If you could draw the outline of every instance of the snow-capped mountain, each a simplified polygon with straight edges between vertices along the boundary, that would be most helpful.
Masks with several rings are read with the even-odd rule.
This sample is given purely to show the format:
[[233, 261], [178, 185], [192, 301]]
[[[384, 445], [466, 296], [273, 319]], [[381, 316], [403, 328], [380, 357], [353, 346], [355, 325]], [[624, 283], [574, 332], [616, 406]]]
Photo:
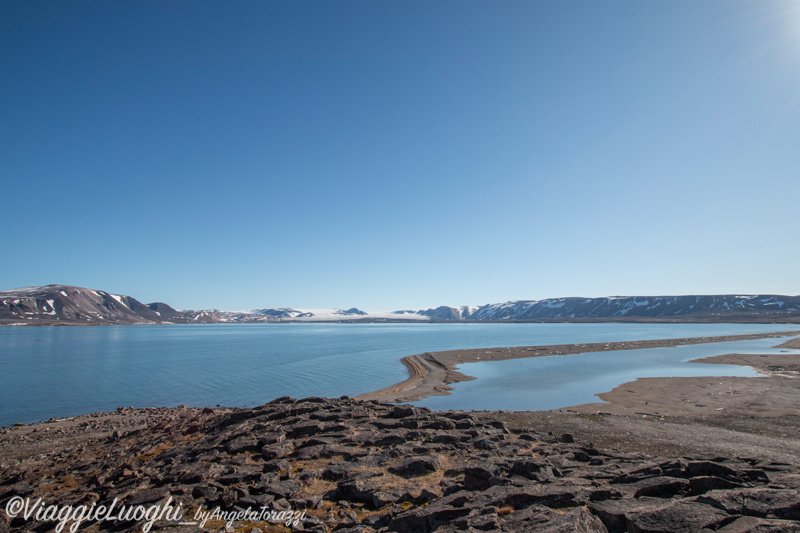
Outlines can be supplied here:
[[468, 316], [468, 320], [548, 320], [571, 319], [658, 318], [690, 317], [701, 319], [730, 319], [738, 317], [762, 318], [775, 317], [800, 317], [800, 297], [769, 295], [709, 295], [705, 296], [607, 297], [603, 298], [563, 298], [528, 301], [516, 301], [482, 306]]
[[129, 296], [111, 294], [104, 291], [65, 285], [48, 285], [41, 287], [28, 287], [0, 292], [0, 324], [84, 324], [88, 325], [105, 324], [219, 323], [257, 323], [287, 321], [305, 322], [310, 321], [330, 322], [355, 321], [430, 320], [430, 317], [413, 313], [409, 316], [400, 318], [392, 313], [367, 313], [354, 307], [347, 309], [301, 309], [287, 308], [259, 309], [244, 311], [223, 311], [214, 309], [198, 310], [177, 310], [162, 302], [144, 304]]
[[49, 285], [42, 287], [30, 287], [0, 292], [0, 323], [27, 323], [31, 322], [46, 323], [94, 324], [99, 323], [122, 324], [155, 324], [165, 322], [176, 311], [166, 304], [158, 303], [146, 306], [137, 300], [128, 296], [116, 295], [102, 291], [62, 285]]
[[353, 318], [367, 315], [367, 313], [356, 308], [351, 308], [346, 310], [338, 309], [305, 309], [283, 308], [271, 308], [269, 309], [255, 309], [249, 312], [255, 314], [273, 317], [278, 319], [301, 318], [331, 319], [334, 320], [341, 318]]
[[441, 306], [436, 308], [431, 308], [426, 310], [410, 311], [400, 311], [394, 312], [400, 314], [416, 314], [422, 316], [429, 317], [433, 319], [448, 320], [461, 320], [470, 319], [470, 316], [480, 308], [477, 306], [459, 306], [457, 307]]
[[308, 322], [510, 321], [567, 321], [584, 320], [607, 321], [633, 320], [640, 321], [778, 321], [800, 322], [800, 297], [771, 295], [664, 296], [647, 297], [565, 298], [516, 301], [479, 306], [442, 306], [429, 309], [368, 313], [356, 308], [334, 309], [265, 308], [246, 311], [194, 310], [177, 310], [164, 303], [144, 304], [129, 296], [111, 294], [104, 291], [61, 285], [42, 286], [0, 291], [0, 324], [128, 324], [207, 323]]

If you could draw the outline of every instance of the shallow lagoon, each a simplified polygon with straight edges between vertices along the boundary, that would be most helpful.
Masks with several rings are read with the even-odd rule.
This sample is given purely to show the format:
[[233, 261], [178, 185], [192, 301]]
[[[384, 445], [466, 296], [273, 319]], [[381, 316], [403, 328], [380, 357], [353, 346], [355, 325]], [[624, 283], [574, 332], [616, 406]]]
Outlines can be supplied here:
[[[99, 327], [0, 327], [0, 426], [114, 409], [119, 406], [227, 405], [232, 406], [258, 405], [285, 394], [297, 397], [355, 395], [383, 388], [407, 378], [407, 371], [399, 361], [402, 356], [429, 351], [458, 349], [673, 338], [793, 330], [791, 325], [683, 324], [234, 324], [222, 325], [103, 326]], [[593, 394], [607, 389], [584, 391], [586, 385], [555, 377], [569, 376], [582, 360], [570, 360], [566, 370], [558, 371], [540, 358], [525, 361], [542, 366], [537, 372], [552, 374], [537, 387], [551, 386], [550, 391], [559, 390], [560, 407], [586, 401], [577, 392]], [[628, 376], [630, 351], [626, 353], [611, 374]], [[458, 384], [459, 398], [464, 386], [490, 387], [490, 379]], [[465, 369], [466, 373], [487, 378], [500, 370]], [[492, 400], [488, 387], [482, 394], [485, 401], [479, 408], [490, 409]], [[694, 346], [692, 354], [700, 354], [700, 346]], [[765, 345], [778, 344], [767, 338]]]
[[734, 353], [774, 353], [799, 351], [772, 348], [781, 340], [770, 338], [748, 341], [692, 345], [652, 349], [586, 353], [501, 361], [469, 363], [458, 366], [460, 372], [479, 379], [454, 384], [455, 390], [451, 396], [431, 397], [416, 403], [438, 410], [454, 409], [465, 410], [545, 410], [601, 401], [595, 394], [609, 391], [621, 384], [645, 377], [737, 376], [754, 377], [760, 374], [746, 366], [693, 363], [687, 361], [699, 358]]

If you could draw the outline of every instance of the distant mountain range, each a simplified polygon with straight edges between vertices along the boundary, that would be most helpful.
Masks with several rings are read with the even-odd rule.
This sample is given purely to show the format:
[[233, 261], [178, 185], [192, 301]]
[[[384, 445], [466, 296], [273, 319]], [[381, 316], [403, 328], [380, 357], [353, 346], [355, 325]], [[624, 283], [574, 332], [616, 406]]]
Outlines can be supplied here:
[[406, 310], [378, 313], [367, 313], [358, 309], [314, 309], [268, 308], [243, 311], [195, 310], [177, 310], [162, 302], [144, 304], [129, 296], [111, 294], [104, 291], [64, 285], [49, 285], [41, 287], [28, 287], [0, 292], [0, 325], [57, 325], [201, 323], [330, 322], [450, 322], [458, 321], [501, 322], [528, 321], [564, 322], [587, 321], [690, 322], [800, 322], [800, 296], [758, 295], [723, 295], [580, 298], [575, 297], [538, 300], [525, 300], [479, 306], [440, 307], [422, 310]]

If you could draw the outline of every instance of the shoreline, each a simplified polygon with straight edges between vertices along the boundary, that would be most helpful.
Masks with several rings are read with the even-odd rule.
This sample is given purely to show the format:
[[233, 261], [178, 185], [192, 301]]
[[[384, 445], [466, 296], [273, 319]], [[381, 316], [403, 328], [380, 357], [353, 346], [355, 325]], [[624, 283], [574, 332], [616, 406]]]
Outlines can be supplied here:
[[760, 317], [744, 317], [740, 316], [728, 317], [715, 316], [711, 317], [682, 316], [670, 317], [614, 317], [592, 318], [573, 318], [569, 317], [554, 319], [486, 319], [476, 320], [464, 319], [456, 320], [434, 319], [429, 320], [394, 318], [331, 319], [307, 320], [288, 319], [270, 320], [199, 322], [195, 321], [177, 322], [164, 321], [160, 322], [91, 322], [35, 320], [31, 322], [18, 322], [11, 319], [0, 318], [0, 327], [105, 326], [217, 325], [244, 324], [397, 324], [435, 324], [439, 325], [454, 324], [604, 324], [729, 324], [749, 325], [780, 324], [791, 326], [800, 324], [800, 316], [786, 316], [778, 318], [769, 315]]
[[406, 380], [378, 390], [356, 396], [357, 399], [396, 403], [418, 401], [430, 396], [451, 394], [454, 389], [449, 384], [476, 379], [457, 371], [458, 365], [475, 362], [496, 361], [557, 355], [568, 355], [606, 351], [636, 350], [712, 343], [741, 341], [767, 338], [798, 337], [800, 331], [789, 331], [768, 333], [670, 339], [553, 345], [500, 348], [486, 348], [427, 352], [404, 357], [400, 360], [408, 368], [409, 376]]
[[[468, 530], [491, 531], [795, 531], [800, 523], [800, 442], [796, 437], [800, 421], [800, 354], [730, 354], [696, 360], [703, 363], [746, 364], [768, 374], [763, 377], [643, 378], [600, 395], [612, 403], [591, 404], [550, 411], [441, 411], [346, 398], [280, 398], [254, 408], [159, 408], [125, 409], [0, 429], [0, 533], [52, 529], [53, 521], [3, 513], [14, 498], [44, 499], [54, 505], [121, 502], [128, 506], [182, 505], [189, 518], [196, 510], [233, 512], [244, 509], [288, 509], [300, 516], [297, 530], [377, 533]], [[404, 360], [414, 378], [404, 381], [412, 393], [426, 377], [449, 371], [436, 353]], [[230, 530], [286, 531], [281, 525], [245, 518], [233, 522]], [[622, 343], [595, 343], [595, 350], [632, 349], [663, 341], [634, 341]], [[91, 526], [84, 530], [143, 530], [144, 521]], [[199, 529], [169, 520], [156, 522], [158, 531], [191, 533]], [[778, 347], [800, 350], [800, 332], [732, 337], [794, 337]], [[534, 348], [535, 357], [549, 351], [586, 350], [586, 344]], [[215, 520], [202, 530], [227, 530], [224, 520]], [[495, 360], [511, 359], [512, 349], [498, 349]], [[727, 336], [691, 342], [722, 342]], [[672, 345], [685, 344], [688, 339], [672, 339]]]

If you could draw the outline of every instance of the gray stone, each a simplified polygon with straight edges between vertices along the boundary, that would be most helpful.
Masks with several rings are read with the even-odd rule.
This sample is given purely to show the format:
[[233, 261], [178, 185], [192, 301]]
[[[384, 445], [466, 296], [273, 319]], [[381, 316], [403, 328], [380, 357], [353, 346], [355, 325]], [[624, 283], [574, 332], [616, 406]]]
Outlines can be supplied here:
[[225, 450], [231, 454], [236, 454], [248, 451], [257, 451], [259, 448], [259, 444], [257, 439], [250, 437], [240, 437], [232, 440], [225, 445]]
[[389, 472], [405, 478], [417, 477], [429, 474], [436, 471], [441, 467], [441, 463], [438, 457], [427, 455], [411, 457], [398, 462], [388, 468]]
[[718, 530], [717, 533], [797, 533], [800, 529], [800, 524], [796, 521], [757, 518], [753, 517], [742, 517]]
[[688, 501], [677, 501], [659, 509], [635, 511], [626, 515], [628, 531], [630, 533], [695, 533], [707, 530], [715, 531], [730, 519], [730, 515], [722, 510], [710, 506]]
[[667, 477], [657, 477], [643, 480], [632, 485], [630, 488], [634, 490], [634, 497], [639, 498], [644, 496], [668, 498], [678, 495], [683, 495], [689, 492], [689, 480]]
[[153, 489], [141, 491], [135, 493], [125, 500], [125, 504], [128, 506], [142, 505], [143, 504], [157, 502], [167, 497], [170, 493], [164, 488], [157, 488]]
[[289, 499], [301, 490], [302, 485], [295, 481], [288, 480], [265, 484], [259, 487], [262, 492], [266, 494], [271, 494], [278, 498]]

